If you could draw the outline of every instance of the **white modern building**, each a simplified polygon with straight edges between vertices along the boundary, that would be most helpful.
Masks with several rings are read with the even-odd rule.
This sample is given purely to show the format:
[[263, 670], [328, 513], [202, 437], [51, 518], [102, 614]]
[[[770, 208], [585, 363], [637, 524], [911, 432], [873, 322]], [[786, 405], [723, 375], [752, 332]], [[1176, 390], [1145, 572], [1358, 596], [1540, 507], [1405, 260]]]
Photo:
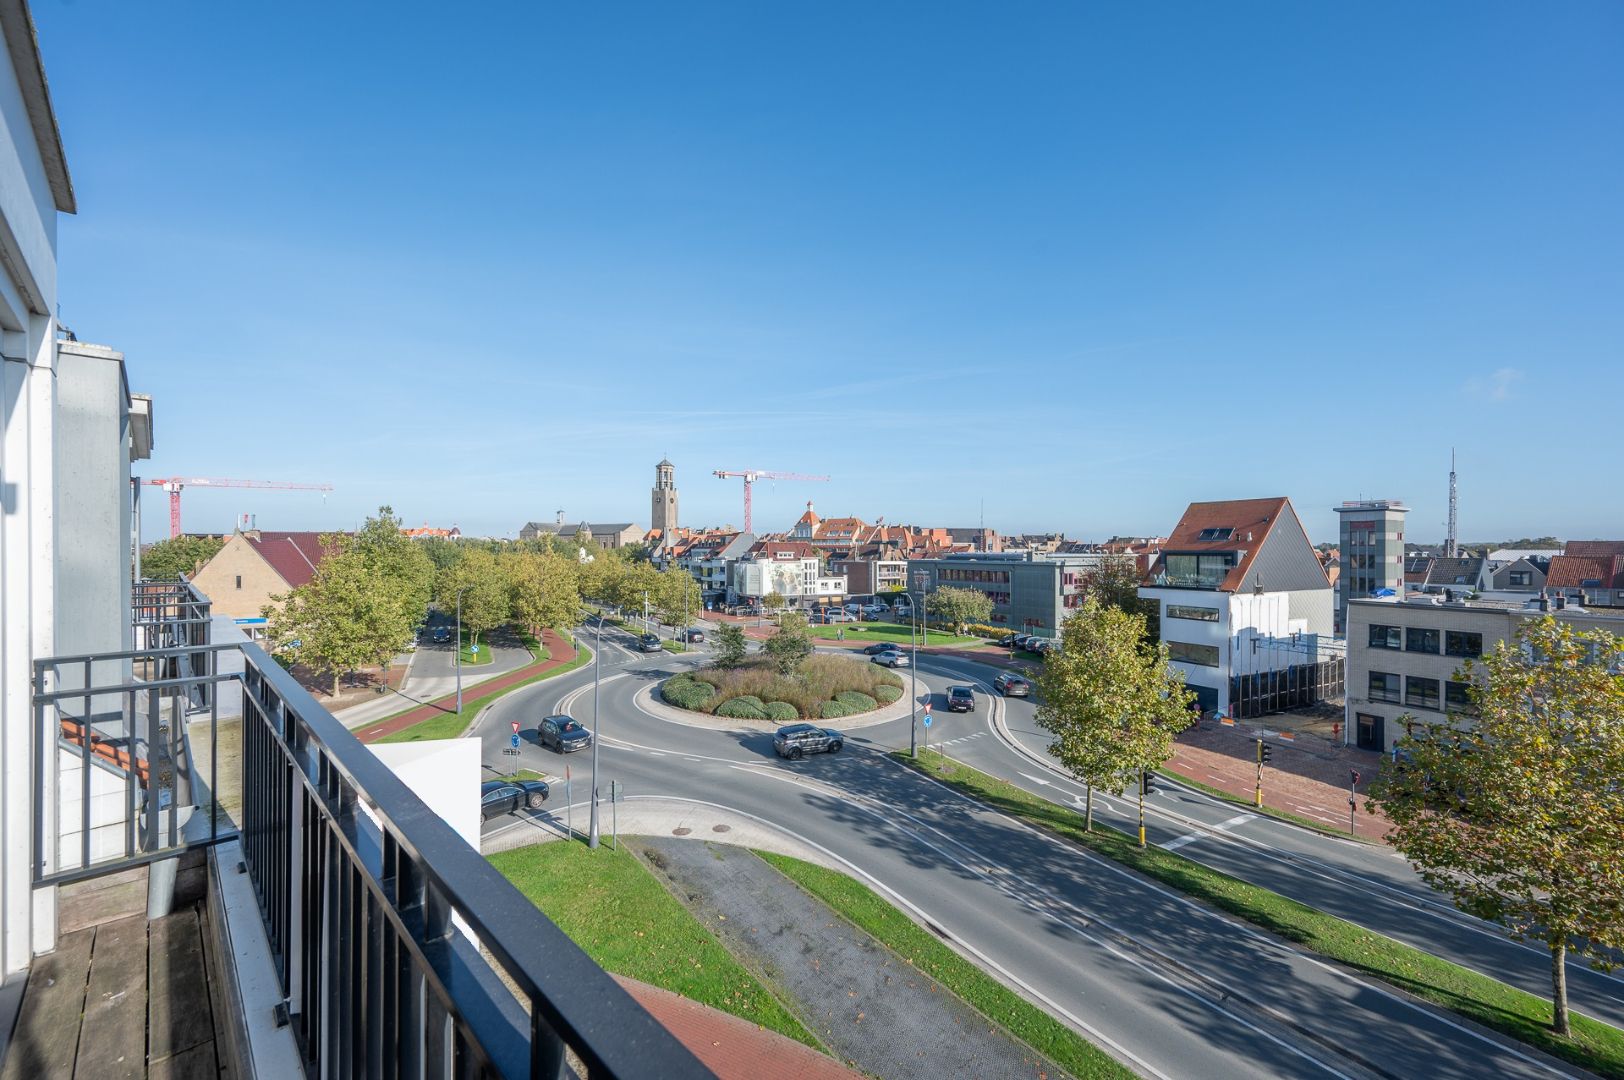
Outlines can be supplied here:
[[1342, 650], [1333, 640], [1333, 590], [1317, 555], [1288, 498], [1192, 503], [1163, 547], [1138, 593], [1158, 606], [1161, 637], [1203, 710], [1246, 718], [1314, 702], [1341, 693]]
[[807, 604], [843, 600], [848, 594], [846, 576], [825, 573], [821, 558], [807, 543], [798, 541], [762, 541], [753, 546], [745, 557], [734, 562], [731, 567], [730, 598], [757, 600], [775, 592], [793, 603]]

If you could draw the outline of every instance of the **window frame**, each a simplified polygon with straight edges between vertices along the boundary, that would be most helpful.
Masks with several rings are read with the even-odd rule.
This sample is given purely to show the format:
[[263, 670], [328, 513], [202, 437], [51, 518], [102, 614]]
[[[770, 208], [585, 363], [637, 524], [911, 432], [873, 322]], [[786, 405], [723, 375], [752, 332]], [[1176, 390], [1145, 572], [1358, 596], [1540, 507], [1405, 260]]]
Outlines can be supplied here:
[[[1404, 675], [1404, 705], [1408, 708], [1417, 708], [1429, 711], [1442, 711], [1442, 697], [1441, 680], [1432, 677], [1416, 675]], [[1415, 688], [1419, 686], [1424, 692], [1427, 684], [1431, 684], [1431, 704], [1424, 703], [1429, 696], [1425, 693], [1415, 694]]]
[[[1221, 666], [1222, 658], [1221, 650], [1218, 646], [1168, 640], [1169, 656], [1169, 661], [1216, 669]], [[1175, 646], [1187, 650], [1202, 650], [1204, 656], [1209, 649], [1212, 657], [1211, 662], [1174, 655]]]
[[[1446, 712], [1457, 712], [1467, 715], [1477, 715], [1478, 711], [1471, 703], [1469, 695], [1471, 684], [1463, 680], [1453, 679], [1444, 683], [1443, 692], [1443, 704]], [[1451, 700], [1452, 692], [1458, 700]]]
[[[1441, 655], [1442, 633], [1438, 628], [1409, 626], [1405, 628], [1404, 651], [1428, 655]], [[1419, 636], [1424, 643], [1430, 634], [1432, 648], [1417, 647], [1415, 640]]]
[[[1378, 703], [1395, 704], [1402, 704], [1402, 679], [1397, 673], [1370, 670], [1368, 674], [1366, 695], [1369, 701]], [[1378, 677], [1382, 678], [1385, 687], [1382, 696], [1378, 696], [1374, 680]]]
[[[1369, 648], [1397, 651], [1403, 651], [1404, 628], [1396, 625], [1371, 623], [1369, 627], [1369, 639], [1367, 643]], [[1376, 639], [1379, 630], [1385, 640], [1379, 644]]]
[[[1479, 632], [1452, 630], [1445, 630], [1444, 635], [1444, 655], [1460, 658], [1479, 659], [1483, 656], [1483, 635]], [[1475, 650], [1460, 651], [1452, 647], [1450, 641], [1451, 637], [1466, 638], [1476, 638], [1477, 646]]]
[[[1221, 621], [1221, 613], [1218, 608], [1199, 605], [1179, 604], [1169, 603], [1166, 608], [1168, 618], [1202, 622], [1211, 622], [1215, 623]], [[1210, 613], [1210, 617], [1206, 614], [1195, 615], [1183, 614], [1183, 612], [1197, 612]]]

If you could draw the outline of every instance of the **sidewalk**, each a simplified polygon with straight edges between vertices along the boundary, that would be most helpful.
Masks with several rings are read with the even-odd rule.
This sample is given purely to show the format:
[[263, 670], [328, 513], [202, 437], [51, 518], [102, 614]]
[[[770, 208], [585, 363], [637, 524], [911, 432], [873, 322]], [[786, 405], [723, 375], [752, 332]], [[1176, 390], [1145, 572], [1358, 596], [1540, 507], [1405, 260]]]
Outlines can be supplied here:
[[[548, 648], [548, 657], [483, 681], [473, 686], [474, 696], [483, 696], [516, 685], [567, 663], [575, 657], [576, 650], [569, 640], [548, 629], [543, 632], [542, 643]], [[451, 693], [413, 708], [406, 712], [370, 726], [361, 725], [355, 732], [362, 742], [373, 742], [425, 720], [455, 712], [455, 694]], [[470, 696], [470, 689], [466, 686], [464, 692], [465, 702]]]
[[1381, 769], [1384, 758], [1378, 753], [1341, 746], [1315, 736], [1278, 731], [1269, 727], [1269, 717], [1254, 721], [1237, 721], [1231, 726], [1218, 721], [1203, 721], [1180, 734], [1167, 770], [1251, 802], [1257, 781], [1257, 740], [1261, 736], [1271, 748], [1272, 758], [1263, 769], [1264, 805], [1303, 817], [1327, 830], [1347, 834], [1349, 827], [1349, 784], [1353, 770], [1359, 772], [1354, 819], [1357, 837], [1381, 841], [1390, 827], [1383, 817], [1367, 812], [1365, 791]]

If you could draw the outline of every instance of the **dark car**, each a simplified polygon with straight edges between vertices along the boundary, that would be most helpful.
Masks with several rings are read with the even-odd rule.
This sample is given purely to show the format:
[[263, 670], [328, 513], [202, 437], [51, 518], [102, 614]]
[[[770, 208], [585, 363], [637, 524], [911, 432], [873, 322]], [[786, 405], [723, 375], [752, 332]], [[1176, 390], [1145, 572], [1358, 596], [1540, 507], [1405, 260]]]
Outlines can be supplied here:
[[952, 712], [975, 712], [975, 700], [972, 688], [965, 686], [950, 686], [946, 694], [948, 710]]
[[774, 749], [780, 757], [797, 760], [806, 754], [822, 752], [835, 753], [842, 749], [844, 741], [843, 735], [831, 729], [823, 729], [810, 724], [802, 723], [779, 728], [774, 738]]
[[867, 655], [873, 656], [882, 653], [892, 651], [900, 651], [901, 648], [898, 644], [890, 642], [883, 642], [870, 645], [864, 648], [862, 652]]
[[1026, 679], [1011, 673], [1000, 673], [993, 681], [994, 686], [1003, 696], [1029, 696], [1031, 691], [1031, 685]]
[[1018, 643], [1021, 635], [1017, 634], [1011, 634], [997, 640], [996, 644], [1001, 647], [1008, 648], [1014, 648]]
[[592, 732], [572, 717], [565, 715], [546, 716], [538, 726], [538, 740], [543, 747], [553, 749], [560, 753], [568, 753], [585, 749], [591, 746], [593, 738]]
[[521, 809], [539, 810], [550, 794], [549, 785], [543, 781], [529, 780], [498, 780], [485, 781], [481, 786], [481, 816], [482, 822], [491, 818], [513, 813]]
[[705, 639], [704, 631], [698, 628], [688, 628], [684, 633], [684, 640], [689, 643], [703, 643]]
[[645, 633], [640, 636], [638, 640], [638, 648], [644, 652], [657, 652], [661, 651], [662, 647], [659, 637], [651, 633]]
[[434, 629], [432, 636], [432, 640], [436, 643], [446, 643], [450, 641], [452, 635], [449, 627], [441, 626]]

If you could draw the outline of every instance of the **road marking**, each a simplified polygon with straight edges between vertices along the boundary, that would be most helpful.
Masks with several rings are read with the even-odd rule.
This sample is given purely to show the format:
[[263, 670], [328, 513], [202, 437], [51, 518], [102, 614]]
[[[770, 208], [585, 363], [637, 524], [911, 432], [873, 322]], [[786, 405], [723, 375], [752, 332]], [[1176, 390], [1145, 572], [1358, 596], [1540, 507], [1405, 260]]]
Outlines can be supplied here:
[[1043, 786], [1050, 786], [1051, 782], [1045, 779], [1021, 772], [1017, 774], [1028, 780]]
[[[1167, 851], [1176, 850], [1203, 838], [1208, 833], [1192, 832], [1161, 846]], [[1239, 815], [1210, 827], [1215, 831], [1224, 831], [1255, 819], [1256, 815], [1247, 813]]]

